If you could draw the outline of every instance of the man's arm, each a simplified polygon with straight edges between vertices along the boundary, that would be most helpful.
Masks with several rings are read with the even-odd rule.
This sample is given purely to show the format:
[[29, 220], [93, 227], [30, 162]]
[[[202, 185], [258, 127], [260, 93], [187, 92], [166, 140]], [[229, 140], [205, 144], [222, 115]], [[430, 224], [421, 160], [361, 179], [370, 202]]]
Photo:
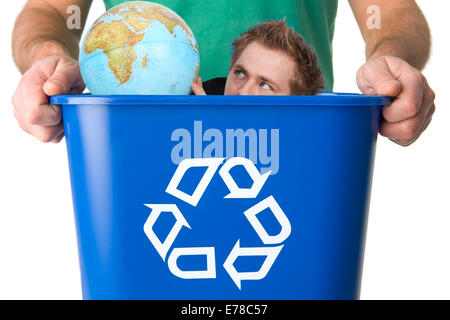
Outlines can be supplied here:
[[[12, 49], [15, 62], [23, 75], [12, 98], [12, 102], [14, 106], [14, 115], [20, 127], [26, 132], [44, 142], [59, 142], [64, 135], [60, 106], [49, 105], [49, 96], [53, 95], [71, 93], [81, 93], [85, 87], [79, 68], [78, 57], [78, 46], [84, 24], [91, 4], [91, 0], [29, 0], [20, 14], [16, 21], [12, 37]], [[80, 15], [80, 28], [72, 30], [68, 28], [66, 20], [73, 13], [72, 9], [67, 12], [70, 6], [78, 6]]]
[[[420, 9], [413, 0], [349, 0], [352, 9], [360, 29], [363, 38], [366, 44], [366, 59], [389, 55], [398, 57], [421, 71], [424, 67], [429, 56], [431, 43], [430, 31], [426, 20]], [[373, 26], [369, 28], [367, 21], [370, 15], [366, 10], [372, 5], [378, 6], [380, 15], [380, 30]], [[373, 15], [376, 11], [370, 11]]]
[[[54, 54], [68, 56], [78, 60], [79, 43], [82, 32], [90, 7], [92, 0], [29, 0], [17, 18], [14, 28], [12, 38], [12, 47], [14, 60], [19, 70], [23, 73], [36, 61]], [[72, 13], [72, 11], [67, 12], [68, 8], [73, 5], [80, 7], [80, 28], [69, 29], [66, 24], [66, 20]]]
[[[357, 83], [363, 93], [368, 94], [388, 95], [395, 98], [393, 105], [383, 108], [383, 120], [380, 126], [380, 134], [389, 138], [400, 145], [407, 146], [414, 142], [427, 127], [431, 121], [435, 108], [434, 102], [435, 96], [423, 75], [419, 70], [423, 69], [429, 57], [430, 49], [430, 32], [424, 16], [414, 0], [348, 0], [351, 6], [366, 45], [366, 57], [367, 61], [357, 72]], [[379, 28], [375, 25], [367, 22], [376, 11], [367, 10], [372, 6], [379, 9]]]

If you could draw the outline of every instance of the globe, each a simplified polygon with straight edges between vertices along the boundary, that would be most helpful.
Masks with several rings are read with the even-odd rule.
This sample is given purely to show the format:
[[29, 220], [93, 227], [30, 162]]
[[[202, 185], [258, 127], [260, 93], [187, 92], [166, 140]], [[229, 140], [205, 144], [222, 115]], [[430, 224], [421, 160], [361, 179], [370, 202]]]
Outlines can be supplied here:
[[129, 94], [182, 95], [189, 94], [191, 86], [198, 74], [200, 61], [198, 48], [194, 35], [186, 23], [174, 12], [168, 8], [159, 4], [142, 1], [132, 1], [114, 7], [107, 11], [93, 23], [83, 39], [79, 60], [82, 77], [88, 89], [92, 94], [101, 95]]

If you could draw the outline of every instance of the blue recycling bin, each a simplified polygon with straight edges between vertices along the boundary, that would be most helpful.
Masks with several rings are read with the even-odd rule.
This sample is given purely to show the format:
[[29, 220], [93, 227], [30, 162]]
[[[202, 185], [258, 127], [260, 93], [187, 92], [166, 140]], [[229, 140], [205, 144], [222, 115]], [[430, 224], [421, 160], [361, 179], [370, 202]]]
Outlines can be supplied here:
[[51, 103], [61, 105], [67, 146], [84, 299], [289, 299], [359, 299], [359, 293], [374, 159], [381, 106], [391, 104], [391, 98], [353, 94], [326, 93], [316, 96], [116, 96], [64, 95], [51, 97]]

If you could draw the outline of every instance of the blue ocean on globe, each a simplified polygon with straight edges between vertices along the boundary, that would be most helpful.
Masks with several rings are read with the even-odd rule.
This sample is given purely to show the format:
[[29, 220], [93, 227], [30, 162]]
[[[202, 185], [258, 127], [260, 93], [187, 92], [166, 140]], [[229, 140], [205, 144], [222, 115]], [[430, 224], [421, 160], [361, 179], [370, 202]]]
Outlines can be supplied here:
[[158, 4], [140, 1], [126, 3], [110, 9], [91, 26], [82, 42], [79, 59], [82, 76], [89, 91], [96, 95], [131, 95], [136, 94], [159, 95], [185, 95], [190, 93], [190, 88], [198, 73], [200, 60], [198, 47], [193, 33], [181, 18], [171, 10]]

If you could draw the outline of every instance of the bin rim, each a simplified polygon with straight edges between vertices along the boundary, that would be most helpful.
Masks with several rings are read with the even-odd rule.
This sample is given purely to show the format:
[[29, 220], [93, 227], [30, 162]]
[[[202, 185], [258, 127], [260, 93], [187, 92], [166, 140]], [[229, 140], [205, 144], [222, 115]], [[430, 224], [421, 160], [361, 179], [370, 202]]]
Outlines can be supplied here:
[[288, 96], [241, 96], [231, 95], [227, 96], [211, 95], [204, 96], [190, 95], [93, 95], [89, 94], [73, 95], [56, 95], [50, 97], [50, 103], [60, 105], [120, 105], [173, 106], [237, 106], [235, 105], [244, 106], [383, 106], [390, 105], [393, 100], [391, 97], [374, 95], [366, 95], [354, 93], [346, 93], [324, 92], [318, 95]]

